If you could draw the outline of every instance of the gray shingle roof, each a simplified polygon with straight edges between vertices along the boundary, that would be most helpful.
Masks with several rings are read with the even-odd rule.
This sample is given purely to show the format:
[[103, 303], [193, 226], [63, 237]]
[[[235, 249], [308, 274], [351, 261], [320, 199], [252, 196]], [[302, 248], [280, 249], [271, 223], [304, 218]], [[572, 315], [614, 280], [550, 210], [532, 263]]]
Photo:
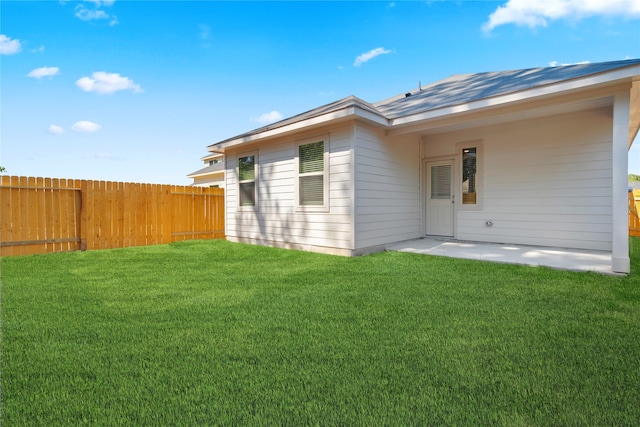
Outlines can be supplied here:
[[443, 108], [553, 84], [617, 69], [633, 65], [640, 64], [640, 59], [625, 60], [597, 63], [590, 63], [506, 71], [454, 75], [423, 87], [412, 89], [407, 97], [405, 93], [372, 104], [353, 96], [347, 97], [240, 135], [219, 142], [213, 145], [244, 138], [311, 118], [355, 106], [389, 120]]
[[535, 68], [519, 70], [455, 75], [419, 89], [414, 89], [409, 97], [403, 95], [384, 100], [374, 104], [378, 111], [386, 117], [392, 119], [408, 115], [461, 104], [543, 86], [612, 70], [640, 63], [640, 59], [634, 59], [610, 62], [580, 64], [541, 68]]

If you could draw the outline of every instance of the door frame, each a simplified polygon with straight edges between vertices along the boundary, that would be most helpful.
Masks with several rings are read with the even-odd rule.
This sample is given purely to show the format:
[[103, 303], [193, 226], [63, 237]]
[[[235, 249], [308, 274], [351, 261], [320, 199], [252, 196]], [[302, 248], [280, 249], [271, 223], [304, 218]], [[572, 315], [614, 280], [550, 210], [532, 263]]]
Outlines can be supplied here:
[[430, 172], [428, 166], [431, 163], [443, 162], [448, 161], [452, 163], [452, 179], [451, 183], [452, 187], [453, 206], [452, 211], [452, 236], [441, 236], [445, 237], [457, 238], [457, 220], [459, 191], [458, 178], [458, 159], [453, 155], [440, 157], [428, 158], [422, 158], [422, 185], [423, 183], [421, 208], [422, 214], [422, 236], [429, 236], [427, 233], [427, 206], [429, 194], [429, 174]]

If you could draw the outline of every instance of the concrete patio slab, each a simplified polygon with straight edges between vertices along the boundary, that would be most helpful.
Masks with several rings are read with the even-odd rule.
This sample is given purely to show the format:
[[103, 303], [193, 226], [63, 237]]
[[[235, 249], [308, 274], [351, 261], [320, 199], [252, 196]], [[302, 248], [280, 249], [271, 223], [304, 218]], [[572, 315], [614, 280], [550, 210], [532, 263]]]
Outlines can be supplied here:
[[545, 266], [553, 268], [575, 271], [589, 271], [607, 274], [615, 274], [612, 270], [612, 256], [610, 252], [568, 249], [533, 246], [462, 241], [444, 238], [427, 237], [421, 239], [411, 240], [387, 245], [386, 250], [416, 253], [421, 254], [516, 264], [535, 266]]

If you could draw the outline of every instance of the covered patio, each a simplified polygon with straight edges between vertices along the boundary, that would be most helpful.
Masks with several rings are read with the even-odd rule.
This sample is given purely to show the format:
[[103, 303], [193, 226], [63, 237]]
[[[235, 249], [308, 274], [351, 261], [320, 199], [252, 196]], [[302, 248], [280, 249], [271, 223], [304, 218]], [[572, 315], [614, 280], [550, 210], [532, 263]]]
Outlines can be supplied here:
[[385, 250], [416, 253], [420, 254], [487, 261], [536, 266], [545, 266], [557, 269], [584, 272], [588, 271], [606, 274], [615, 274], [612, 269], [612, 256], [610, 252], [583, 250], [521, 245], [463, 241], [438, 237], [426, 237], [387, 245]]

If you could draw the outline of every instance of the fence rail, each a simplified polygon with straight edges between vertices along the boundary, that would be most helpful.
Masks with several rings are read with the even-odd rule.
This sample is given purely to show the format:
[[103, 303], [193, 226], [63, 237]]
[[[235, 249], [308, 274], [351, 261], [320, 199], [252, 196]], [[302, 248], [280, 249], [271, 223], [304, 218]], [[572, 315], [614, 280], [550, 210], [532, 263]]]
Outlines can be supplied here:
[[640, 237], [640, 190], [634, 190], [631, 192], [629, 192], [629, 236]]
[[224, 190], [218, 188], [98, 181], [8, 176], [2, 176], [0, 182], [0, 255], [4, 256], [67, 251], [115, 248], [161, 244], [180, 240], [224, 238]]

